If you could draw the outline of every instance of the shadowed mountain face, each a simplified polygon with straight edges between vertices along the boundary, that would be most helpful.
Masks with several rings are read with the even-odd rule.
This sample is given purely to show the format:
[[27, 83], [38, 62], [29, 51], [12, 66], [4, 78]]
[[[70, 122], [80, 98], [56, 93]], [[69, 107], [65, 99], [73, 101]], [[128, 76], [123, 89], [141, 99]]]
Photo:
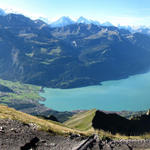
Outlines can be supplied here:
[[119, 133], [125, 135], [131, 136], [140, 135], [144, 135], [142, 134], [146, 133], [150, 131], [149, 125], [150, 127], [150, 116], [148, 115], [141, 115], [143, 116], [136, 118], [131, 119], [133, 120], [129, 120], [116, 114], [106, 114], [100, 111], [97, 111], [94, 118], [93, 118], [92, 122], [92, 126], [96, 129], [101, 129], [105, 131], [108, 131], [114, 134]]
[[115, 28], [117, 27], [105, 27], [88, 24], [90, 25], [80, 24], [75, 24], [59, 28], [51, 28], [42, 21], [33, 21], [21, 15], [10, 14], [5, 16], [0, 16], [0, 78], [17, 81], [50, 87], [65, 88], [70, 88], [98, 84], [102, 81], [124, 78], [138, 73], [142, 73], [149, 70], [150, 64], [150, 37], [147, 35], [137, 33], [133, 34], [126, 30]]
[[7, 87], [0, 84], [0, 92], [5, 92], [12, 93], [15, 92], [11, 89]]

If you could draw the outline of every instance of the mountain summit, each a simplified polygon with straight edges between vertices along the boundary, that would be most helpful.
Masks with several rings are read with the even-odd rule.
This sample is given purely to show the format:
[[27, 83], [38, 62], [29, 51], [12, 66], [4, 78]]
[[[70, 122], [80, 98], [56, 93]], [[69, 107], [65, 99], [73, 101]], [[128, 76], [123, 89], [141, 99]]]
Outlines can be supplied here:
[[97, 21], [91, 20], [89, 20], [81, 16], [80, 19], [79, 17], [76, 23], [90, 24], [99, 25], [101, 24]]
[[101, 24], [97, 21], [87, 19], [81, 16], [82, 17], [79, 17], [77, 21], [74, 21], [68, 17], [64, 16], [62, 17], [56, 21], [50, 24], [51, 27], [62, 27], [73, 24], [77, 23], [78, 25], [79, 23], [86, 24], [90, 24], [99, 25]]
[[75, 22], [68, 17], [64, 16], [62, 17], [56, 21], [49, 25], [52, 27], [62, 27], [68, 25], [74, 24]]
[[107, 21], [107, 22], [102, 23], [101, 26], [105, 26], [109, 27], [110, 26], [115, 26], [113, 24]]
[[4, 10], [0, 8], [0, 16], [4, 16], [6, 14]]
[[81, 16], [77, 21], [77, 23], [90, 24], [91, 24], [91, 21]]

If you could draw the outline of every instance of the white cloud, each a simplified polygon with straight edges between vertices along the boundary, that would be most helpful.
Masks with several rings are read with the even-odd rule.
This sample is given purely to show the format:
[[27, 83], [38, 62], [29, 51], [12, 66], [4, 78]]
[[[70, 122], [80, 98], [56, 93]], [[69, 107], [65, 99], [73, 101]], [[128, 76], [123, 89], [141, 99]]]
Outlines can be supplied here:
[[22, 9], [16, 8], [18, 9], [7, 6], [0, 6], [6, 13], [13, 13], [18, 14], [22, 14], [26, 16], [32, 18], [30, 19], [35, 19], [39, 18], [39, 16], [43, 15], [41, 14], [35, 13], [31, 13], [26, 11]]
[[128, 25], [135, 26], [144, 25], [149, 26], [150, 24], [150, 16], [148, 17], [139, 17], [125, 16], [118, 16], [120, 17], [116, 16], [113, 16], [109, 17], [105, 16], [105, 18], [99, 19], [98, 20], [98, 21], [103, 22], [109, 21], [110, 22], [115, 25], [119, 25], [117, 24], [124, 25]]

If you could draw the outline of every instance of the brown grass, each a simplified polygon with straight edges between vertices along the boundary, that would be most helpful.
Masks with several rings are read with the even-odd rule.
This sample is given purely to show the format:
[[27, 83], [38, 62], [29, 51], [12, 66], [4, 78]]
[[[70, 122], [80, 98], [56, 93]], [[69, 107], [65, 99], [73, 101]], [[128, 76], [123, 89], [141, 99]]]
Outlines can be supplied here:
[[[28, 114], [22, 113], [24, 112], [16, 111], [15, 109], [7, 107], [8, 106], [0, 105], [0, 119], [9, 119], [21, 121], [21, 122], [29, 124], [31, 123], [36, 124], [39, 130], [50, 131], [54, 133], [63, 135], [67, 135], [71, 133], [85, 135], [83, 136], [88, 136], [93, 134], [97, 134], [102, 139], [108, 138], [115, 139], [150, 139], [150, 133], [145, 133], [144, 135], [138, 136], [126, 136], [118, 134], [114, 135], [108, 132], [106, 132], [102, 130], [95, 130], [91, 127], [87, 129], [89, 130], [84, 131], [82, 130], [83, 131], [74, 128], [70, 128], [63, 124], [57, 122], [45, 120], [34, 116], [32, 116]], [[85, 119], [88, 123], [89, 121], [90, 120], [86, 118], [90, 116], [89, 113], [91, 111], [89, 111], [85, 113], [86, 119]], [[74, 123], [75, 120], [76, 122], [77, 115], [72, 118]], [[93, 117], [95, 110], [91, 110]], [[71, 121], [71, 119], [68, 123], [72, 126]], [[78, 114], [83, 117], [83, 115], [82, 113]], [[78, 121], [82, 120], [81, 117]], [[83, 130], [83, 126], [79, 126], [82, 128]], [[80, 125], [82, 125], [81, 123]], [[84, 121], [84, 118], [83, 119]]]
[[22, 113], [24, 112], [16, 111], [15, 109], [7, 107], [8, 106], [0, 105], [0, 119], [9, 119], [16, 120], [26, 123], [30, 124], [31, 123], [36, 124], [39, 130], [51, 131], [55, 133], [62, 134], [76, 133], [77, 134], [86, 134], [84, 133], [74, 129], [71, 129], [60, 123], [54, 122], [55, 121], [50, 121], [38, 118], [39, 117], [32, 116], [28, 114]]

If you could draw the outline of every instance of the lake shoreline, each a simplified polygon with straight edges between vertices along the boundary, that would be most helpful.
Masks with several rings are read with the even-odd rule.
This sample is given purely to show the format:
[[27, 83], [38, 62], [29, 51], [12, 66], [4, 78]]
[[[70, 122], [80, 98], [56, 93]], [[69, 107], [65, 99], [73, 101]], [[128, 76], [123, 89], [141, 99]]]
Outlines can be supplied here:
[[99, 110], [114, 111], [121, 111], [125, 110], [130, 111], [135, 111], [146, 110], [150, 108], [150, 100], [149, 102], [150, 94], [149, 92], [150, 86], [148, 83], [150, 82], [150, 72], [147, 72], [149, 73], [134, 75], [136, 76], [131, 76], [125, 79], [105, 81], [98, 85], [82, 87], [78, 88], [67, 89], [53, 88], [43, 88], [42, 90], [42, 94], [40, 91], [40, 96], [44, 97], [45, 99], [44, 101], [40, 102], [40, 103], [45, 105], [46, 107], [51, 108], [58, 111], [66, 111], [83, 110], [87, 110], [95, 108]]

